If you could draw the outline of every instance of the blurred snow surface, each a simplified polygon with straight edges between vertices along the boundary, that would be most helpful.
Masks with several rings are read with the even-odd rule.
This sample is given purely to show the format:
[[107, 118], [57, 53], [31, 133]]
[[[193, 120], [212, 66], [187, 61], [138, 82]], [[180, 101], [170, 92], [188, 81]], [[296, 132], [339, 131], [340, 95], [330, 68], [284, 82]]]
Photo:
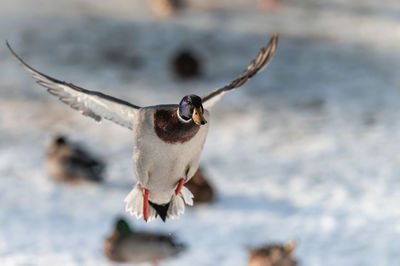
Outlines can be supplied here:
[[[201, 162], [217, 190], [218, 198], [214, 205], [192, 208], [175, 221], [145, 223], [129, 216], [129, 220], [136, 229], [172, 233], [189, 246], [188, 251], [175, 258], [163, 261], [161, 265], [246, 265], [248, 248], [269, 242], [300, 241], [294, 255], [304, 266], [335, 265], [398, 265], [400, 261], [400, 74], [400, 6], [397, 1], [286, 1], [274, 12], [257, 10], [256, 1], [222, 1], [210, 8], [212, 1], [191, 1], [192, 7], [177, 16], [163, 20], [153, 17], [142, 1], [119, 0], [108, 3], [97, 1], [3, 0], [0, 4], [0, 33], [28, 63], [45, 73], [91, 90], [98, 90], [143, 106], [161, 103], [177, 103], [183, 95], [193, 93], [201, 95], [235, 78], [276, 30], [280, 33], [278, 51], [268, 68], [240, 89], [225, 96], [213, 112], [212, 124]], [[132, 136], [130, 131], [106, 121], [100, 125], [63, 105], [37, 85], [2, 45], [0, 55], [0, 265], [110, 265], [102, 253], [102, 243], [118, 215], [125, 215], [123, 200], [135, 182], [131, 161]], [[74, 140], [81, 142], [108, 162], [107, 181], [103, 185], [67, 186], [50, 181], [43, 167], [44, 149], [49, 139], [57, 133], [65, 133]], [[181, 47], [190, 47], [202, 57], [204, 66], [203, 76], [199, 80], [180, 82], [171, 75], [167, 65], [173, 53]]]

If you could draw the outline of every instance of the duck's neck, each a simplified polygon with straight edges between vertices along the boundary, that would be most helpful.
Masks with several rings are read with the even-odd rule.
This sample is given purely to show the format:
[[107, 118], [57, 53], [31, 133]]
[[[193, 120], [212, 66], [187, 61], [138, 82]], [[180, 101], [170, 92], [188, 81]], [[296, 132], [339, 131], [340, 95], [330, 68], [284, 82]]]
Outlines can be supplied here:
[[183, 115], [179, 107], [178, 109], [177, 109], [177, 114], [180, 122], [184, 123], [188, 123], [192, 120], [189, 116], [188, 118], [184, 113]]

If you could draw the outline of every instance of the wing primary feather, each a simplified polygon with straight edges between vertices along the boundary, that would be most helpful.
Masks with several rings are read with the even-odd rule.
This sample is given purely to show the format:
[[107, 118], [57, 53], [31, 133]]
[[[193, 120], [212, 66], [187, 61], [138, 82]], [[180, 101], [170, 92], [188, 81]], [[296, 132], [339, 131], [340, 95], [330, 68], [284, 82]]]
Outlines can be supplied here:
[[79, 111], [84, 115], [88, 116], [98, 121], [104, 118], [131, 129], [133, 125], [133, 118], [137, 111], [140, 107], [120, 99], [95, 91], [86, 90], [71, 83], [61, 81], [42, 73], [25, 63], [22, 58], [18, 56], [6, 40], [6, 44], [12, 54], [22, 66], [30, 72], [38, 84], [46, 88], [49, 93], [58, 97], [60, 101], [68, 105], [72, 108]]
[[278, 34], [279, 33], [275, 32], [266, 47], [261, 47], [257, 55], [250, 63], [244, 71], [240, 74], [238, 78], [229, 83], [223, 87], [214, 90], [207, 94], [202, 97], [202, 101], [204, 106], [210, 108], [227, 92], [234, 89], [238, 88], [242, 86], [250, 79], [265, 68], [268, 64], [272, 58], [275, 53], [277, 46], [278, 38]]

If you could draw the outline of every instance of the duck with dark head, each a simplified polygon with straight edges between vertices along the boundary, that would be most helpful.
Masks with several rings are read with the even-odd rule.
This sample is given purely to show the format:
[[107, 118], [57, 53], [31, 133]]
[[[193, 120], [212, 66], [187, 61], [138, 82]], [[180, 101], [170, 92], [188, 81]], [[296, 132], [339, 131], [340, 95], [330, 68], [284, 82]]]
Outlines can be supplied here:
[[276, 51], [279, 34], [275, 33], [266, 46], [261, 48], [256, 56], [239, 76], [231, 82], [222, 87], [213, 90], [201, 97], [194, 95], [187, 95], [177, 104], [141, 107], [120, 99], [95, 91], [87, 90], [70, 83], [58, 80], [42, 73], [29, 66], [12, 50], [11, 46], [7, 43], [11, 52], [24, 67], [29, 71], [39, 84], [47, 88], [48, 92], [56, 96], [64, 103], [97, 121], [107, 119], [132, 130], [134, 147], [133, 162], [137, 179], [137, 183], [125, 199], [127, 211], [139, 218], [143, 217], [147, 222], [159, 216], [164, 220], [169, 218], [173, 219], [184, 213], [185, 205], [193, 205], [193, 194], [183, 185], [193, 177], [199, 166], [200, 156], [208, 133], [210, 114], [213, 106], [226, 94], [243, 85], [268, 65]]
[[104, 254], [109, 260], [117, 262], [123, 262], [138, 263], [151, 262], [155, 264], [159, 261], [165, 259], [172, 257], [185, 250], [185, 246], [176, 242], [176, 240], [171, 236], [159, 233], [141, 232], [132, 230], [126, 220], [122, 218], [119, 218], [111, 235], [104, 241]]
[[46, 155], [46, 167], [49, 174], [55, 180], [74, 184], [88, 181], [95, 182], [99, 182], [103, 181], [103, 176], [105, 165], [100, 159], [96, 158], [92, 155], [89, 152], [79, 145], [69, 141], [66, 136], [60, 135], [54, 138], [47, 150]]

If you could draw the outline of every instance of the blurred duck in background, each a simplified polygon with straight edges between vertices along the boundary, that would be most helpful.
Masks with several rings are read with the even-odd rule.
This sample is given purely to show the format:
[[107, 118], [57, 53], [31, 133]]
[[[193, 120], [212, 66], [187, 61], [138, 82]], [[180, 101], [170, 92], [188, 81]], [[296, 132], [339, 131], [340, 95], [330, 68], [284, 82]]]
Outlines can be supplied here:
[[105, 167], [104, 163], [91, 155], [86, 151], [76, 144], [69, 143], [66, 137], [62, 135], [55, 137], [47, 150], [46, 157], [46, 167], [49, 174], [53, 179], [70, 183], [76, 183], [88, 181], [97, 182], [103, 181], [103, 174]]
[[117, 262], [143, 263], [148, 262], [152, 263], [156, 265], [160, 260], [172, 257], [185, 250], [186, 247], [182, 244], [178, 244], [172, 236], [156, 233], [133, 231], [124, 219], [120, 218], [116, 223], [114, 231], [105, 241], [104, 246], [104, 252], [107, 258], [112, 261]]
[[173, 57], [171, 63], [171, 68], [173, 71], [175, 75], [181, 79], [186, 79], [195, 78], [201, 75], [201, 65], [200, 61], [198, 57], [194, 52], [189, 50], [190, 49], [182, 49], [178, 51], [177, 51]]
[[258, 6], [263, 9], [271, 11], [276, 11], [281, 8], [282, 8], [284, 0], [257, 0]]
[[195, 203], [209, 203], [213, 201], [215, 196], [214, 190], [213, 188], [207, 180], [204, 175], [202, 170], [199, 168], [195, 174], [190, 181], [186, 184], [187, 188], [191, 191], [194, 196], [193, 200], [194, 200]]
[[296, 260], [293, 259], [292, 256], [293, 251], [297, 245], [295, 241], [292, 241], [284, 245], [266, 245], [259, 248], [251, 249], [250, 252], [250, 256], [248, 266], [296, 266], [297, 264]]
[[170, 16], [180, 10], [184, 8], [185, 4], [183, 0], [150, 0], [150, 7], [153, 13], [158, 16], [161, 17], [165, 17]]

